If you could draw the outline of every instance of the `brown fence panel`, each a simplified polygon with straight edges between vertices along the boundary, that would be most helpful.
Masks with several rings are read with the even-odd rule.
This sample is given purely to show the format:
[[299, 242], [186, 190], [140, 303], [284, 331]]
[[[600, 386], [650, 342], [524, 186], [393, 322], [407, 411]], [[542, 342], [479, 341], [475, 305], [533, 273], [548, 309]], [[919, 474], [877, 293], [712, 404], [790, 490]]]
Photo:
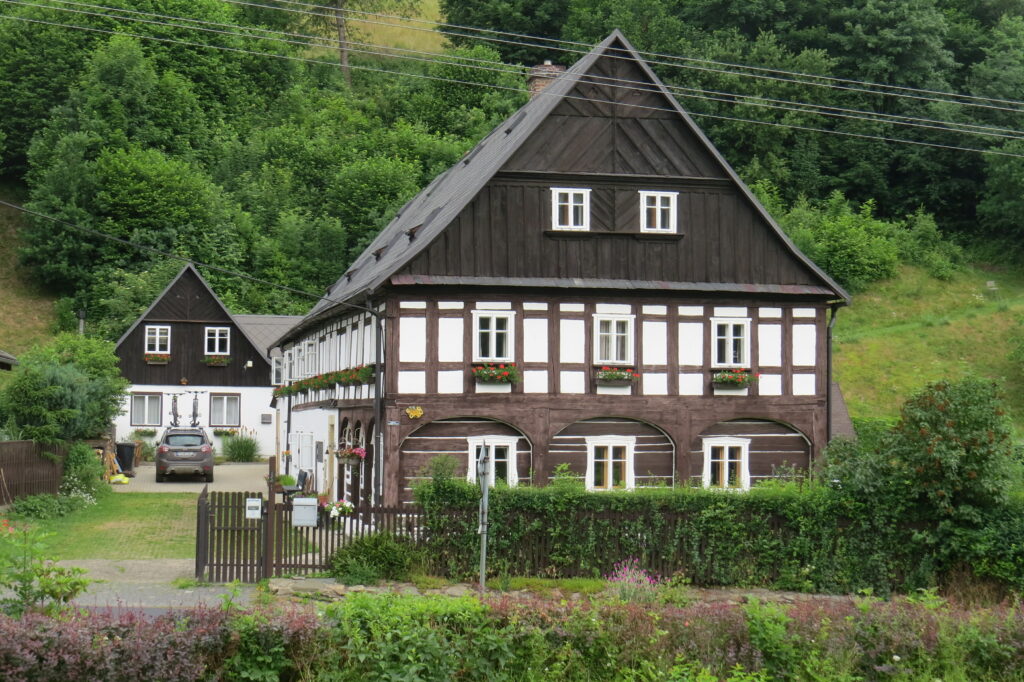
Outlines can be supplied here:
[[46, 446], [30, 441], [0, 441], [0, 504], [10, 504], [16, 499], [30, 495], [46, 493], [57, 494], [61, 483], [63, 468], [62, 460], [66, 451], [62, 448], [54, 446]]
[[248, 583], [255, 583], [263, 577], [262, 562], [264, 548], [265, 524], [264, 519], [245, 519], [245, 498], [263, 498], [263, 493], [245, 492], [208, 492], [205, 487], [198, 500], [197, 517], [196, 576], [212, 582], [230, 582], [236, 580]]

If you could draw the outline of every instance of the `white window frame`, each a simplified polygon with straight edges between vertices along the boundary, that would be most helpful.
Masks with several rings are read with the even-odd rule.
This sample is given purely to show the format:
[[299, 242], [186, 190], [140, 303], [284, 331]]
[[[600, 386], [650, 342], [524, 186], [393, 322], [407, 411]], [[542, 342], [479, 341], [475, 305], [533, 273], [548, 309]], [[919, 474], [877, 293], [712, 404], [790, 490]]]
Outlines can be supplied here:
[[[495, 363], [514, 362], [515, 354], [515, 312], [507, 310], [472, 310], [473, 324], [472, 328], [473, 362]], [[504, 318], [507, 322], [507, 328], [505, 332], [507, 338], [505, 355], [499, 357], [495, 355], [487, 357], [482, 356], [480, 352], [480, 319], [485, 317], [490, 318]], [[488, 330], [492, 337], [492, 350], [494, 345], [493, 340], [496, 334], [496, 329]]]
[[[634, 468], [636, 436], [595, 436], [586, 438], [587, 456], [587, 465], [585, 479], [585, 486], [588, 491], [621, 490], [631, 490], [635, 488], [635, 475]], [[610, 447], [623, 446], [626, 450], [626, 472], [624, 488], [595, 488], [595, 475], [596, 471], [595, 454], [595, 448], [602, 447]]]
[[294, 377], [296, 380], [301, 379], [306, 377], [305, 364], [305, 342], [299, 342], [294, 348], [294, 365], [295, 373]]
[[712, 437], [703, 439], [703, 457], [704, 461], [702, 477], [702, 484], [704, 488], [711, 488], [711, 470], [712, 448], [717, 447], [722, 447], [727, 449], [731, 447], [741, 447], [740, 471], [740, 485], [736, 487], [716, 487], [716, 489], [729, 490], [749, 490], [751, 483], [749, 468], [749, 451], [750, 439], [746, 439], [731, 437]]
[[284, 351], [284, 376], [285, 382], [294, 381], [296, 378], [294, 360], [294, 352], [292, 348], [290, 348]]
[[[212, 427], [241, 427], [241, 395], [237, 393], [210, 393], [209, 424]], [[233, 398], [237, 405], [237, 409], [238, 419], [236, 423], [230, 423], [227, 419], [227, 401]], [[220, 409], [220, 420], [215, 419], [216, 414], [215, 403], [218, 399], [222, 402]]]
[[318, 361], [318, 344], [316, 340], [312, 339], [305, 342], [305, 376], [313, 376], [319, 374]]
[[[519, 436], [480, 436], [467, 438], [468, 446], [468, 469], [467, 478], [470, 483], [477, 483], [477, 455], [479, 448], [486, 447], [493, 463], [494, 447], [506, 447], [508, 452], [508, 486], [513, 487], [518, 485], [518, 449]], [[489, 487], [494, 487], [495, 483], [492, 465]]]
[[[656, 191], [640, 191], [640, 229], [641, 233], [675, 234], [678, 230], [678, 192]], [[650, 224], [647, 204], [649, 199], [655, 200], [655, 225]], [[667, 207], [669, 214], [667, 224], [663, 225], [661, 217], [664, 209], [660, 202], [667, 198], [669, 203]]]
[[[205, 329], [205, 355], [230, 355], [231, 337], [231, 328], [222, 326], [207, 326]], [[225, 350], [221, 351], [217, 349], [221, 340], [224, 341]], [[213, 342], [212, 346], [214, 350], [211, 350], [211, 341]]]
[[[590, 231], [590, 189], [578, 188], [551, 187], [551, 222], [552, 230], [565, 231]], [[572, 219], [573, 208], [575, 205], [574, 198], [581, 198], [582, 214], [582, 222], [578, 224]], [[569, 222], [565, 224], [559, 222], [559, 207], [564, 204], [569, 207]], [[564, 195], [565, 201], [561, 200]]]
[[[160, 393], [132, 393], [130, 397], [130, 425], [134, 427], [137, 426], [162, 426], [162, 399], [163, 395]], [[144, 398], [143, 419], [138, 421], [136, 418], [137, 412], [135, 408], [135, 402], [136, 398]], [[156, 417], [155, 421], [149, 419], [150, 413], [150, 402], [155, 399], [156, 403]]]
[[[719, 368], [751, 368], [751, 318], [725, 317], [716, 317], [711, 319], [711, 343], [712, 367]], [[719, 324], [738, 325], [743, 326], [743, 350], [740, 362], [726, 361], [719, 357], [718, 328]], [[732, 332], [732, 327], [730, 327], [730, 333], [727, 338], [731, 341], [728, 353], [732, 355], [732, 345], [737, 337]]]
[[283, 356], [275, 356], [271, 358], [271, 385], [278, 386], [282, 385], [286, 382], [285, 367], [285, 362]]
[[[144, 353], [163, 354], [169, 354], [171, 346], [171, 327], [168, 325], [145, 325]], [[165, 339], [161, 339], [161, 332], [164, 332]]]
[[[635, 357], [635, 316], [623, 314], [594, 314], [593, 319], [593, 341], [594, 349], [593, 354], [594, 364], [625, 366], [633, 366]], [[624, 359], [605, 358], [601, 355], [601, 335], [600, 326], [602, 321], [609, 321], [613, 323], [620, 321], [627, 321], [627, 350]]]

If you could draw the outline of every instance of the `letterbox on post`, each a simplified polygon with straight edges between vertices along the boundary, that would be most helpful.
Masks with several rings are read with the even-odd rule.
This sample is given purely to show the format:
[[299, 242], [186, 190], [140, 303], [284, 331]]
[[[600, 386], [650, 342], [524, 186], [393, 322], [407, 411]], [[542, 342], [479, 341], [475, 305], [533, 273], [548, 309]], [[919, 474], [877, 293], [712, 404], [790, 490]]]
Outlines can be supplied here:
[[292, 523], [293, 527], [316, 527], [318, 524], [317, 507], [319, 501], [315, 498], [304, 498], [296, 497], [292, 499], [293, 514], [292, 512]]

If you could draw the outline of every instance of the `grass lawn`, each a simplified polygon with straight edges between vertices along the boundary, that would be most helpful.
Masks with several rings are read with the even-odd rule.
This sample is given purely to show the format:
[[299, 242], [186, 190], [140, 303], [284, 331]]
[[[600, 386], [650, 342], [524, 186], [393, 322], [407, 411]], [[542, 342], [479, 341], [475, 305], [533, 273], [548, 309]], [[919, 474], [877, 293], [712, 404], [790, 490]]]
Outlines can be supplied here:
[[191, 558], [195, 557], [196, 496], [188, 493], [132, 493], [104, 495], [94, 506], [63, 518], [33, 522], [37, 527], [54, 535], [46, 540], [50, 555], [58, 559], [152, 559]]

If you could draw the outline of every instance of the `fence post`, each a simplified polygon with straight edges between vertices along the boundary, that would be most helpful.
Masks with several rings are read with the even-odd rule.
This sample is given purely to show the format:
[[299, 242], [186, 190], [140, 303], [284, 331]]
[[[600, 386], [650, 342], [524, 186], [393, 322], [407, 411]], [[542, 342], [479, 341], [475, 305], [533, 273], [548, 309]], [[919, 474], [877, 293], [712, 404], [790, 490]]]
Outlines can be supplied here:
[[210, 522], [208, 500], [208, 485], [205, 485], [198, 498], [197, 510], [196, 545], [195, 576], [197, 580], [203, 580], [208, 560], [208, 550], [209, 526]]
[[275, 485], [277, 478], [277, 456], [270, 456], [268, 461], [267, 502], [266, 513], [263, 518], [264, 526], [264, 543], [261, 570], [261, 579], [267, 579], [273, 577], [273, 557], [275, 553], [277, 517]]

